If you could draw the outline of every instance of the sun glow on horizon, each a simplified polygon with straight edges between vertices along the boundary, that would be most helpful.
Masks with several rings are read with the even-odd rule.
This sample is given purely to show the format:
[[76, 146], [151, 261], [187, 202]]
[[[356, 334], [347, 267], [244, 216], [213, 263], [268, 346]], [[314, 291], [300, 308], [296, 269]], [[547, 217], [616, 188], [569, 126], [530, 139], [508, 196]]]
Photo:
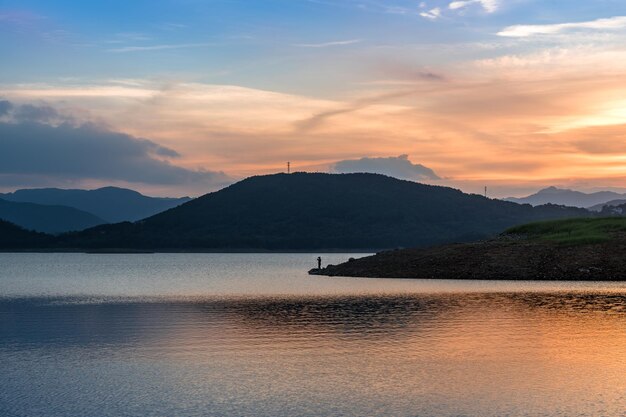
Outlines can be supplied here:
[[[588, 187], [623, 187], [626, 174], [619, 160], [626, 154], [626, 59], [626, 28], [620, 8], [607, 4], [591, 13], [579, 0], [560, 6], [561, 21], [545, 22], [540, 17], [555, 10], [550, 5], [477, 1], [450, 2], [428, 1], [418, 7], [399, 0], [391, 5], [366, 4], [359, 8], [350, 3], [307, 4], [293, 3], [278, 12], [255, 3], [249, 11], [229, 4], [214, 6], [248, 25], [248, 33], [216, 21], [210, 30], [197, 25], [208, 12], [201, 3], [179, 8], [181, 22], [145, 23], [135, 17], [147, 11], [139, 5], [117, 5], [128, 12], [135, 29], [123, 31], [111, 16], [106, 15], [96, 6], [75, 8], [76, 17], [61, 5], [55, 14], [37, 0], [10, 9], [0, 9], [0, 49], [13, 58], [2, 65], [6, 71], [0, 85], [1, 123], [90, 124], [162, 146], [165, 153], [144, 156], [182, 169], [189, 178], [200, 178], [199, 171], [224, 173], [234, 179], [281, 170], [287, 159], [304, 170], [328, 171], [339, 161], [371, 157], [393, 157], [406, 154], [412, 162], [433, 169], [442, 179], [432, 182], [474, 191], [492, 183], [504, 197], [530, 185], [584, 184]], [[198, 194], [220, 186], [205, 174], [203, 182], [181, 180], [176, 184], [142, 182], [130, 177], [118, 178], [140, 189], [183, 191]], [[5, 189], [33, 185], [34, 172], [0, 172], [0, 187]], [[113, 179], [75, 176], [45, 179], [53, 183], [98, 183]], [[321, 16], [342, 17], [342, 26], [331, 20], [323, 31], [312, 23]], [[16, 43], [46, 64], [34, 67], [15, 47]], [[166, 1], [154, 6], [158, 16], [172, 12], [173, 3]], [[278, 38], [256, 27], [261, 23], [276, 28]], [[84, 27], [96, 18], [105, 22], [104, 28]]]

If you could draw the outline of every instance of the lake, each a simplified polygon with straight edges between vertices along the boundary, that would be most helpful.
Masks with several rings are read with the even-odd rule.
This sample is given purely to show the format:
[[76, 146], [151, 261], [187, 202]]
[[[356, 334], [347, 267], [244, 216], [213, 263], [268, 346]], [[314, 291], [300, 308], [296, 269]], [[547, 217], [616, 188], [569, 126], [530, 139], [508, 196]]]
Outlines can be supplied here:
[[[468, 416], [626, 416], [626, 283], [510, 282], [367, 279], [308, 276], [318, 254], [18, 254], [0, 253], [0, 416]], [[322, 254], [323, 263], [336, 263], [364, 254]]]

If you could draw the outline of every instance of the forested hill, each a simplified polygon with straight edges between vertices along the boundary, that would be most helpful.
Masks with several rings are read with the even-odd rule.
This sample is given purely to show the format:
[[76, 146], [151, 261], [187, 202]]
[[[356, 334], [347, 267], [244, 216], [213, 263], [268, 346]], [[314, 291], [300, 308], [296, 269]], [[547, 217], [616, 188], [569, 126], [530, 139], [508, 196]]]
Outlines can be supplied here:
[[49, 247], [53, 244], [53, 237], [45, 234], [27, 230], [7, 221], [0, 219], [0, 250], [10, 250], [21, 249], [28, 250]]
[[514, 225], [544, 219], [587, 216], [587, 210], [550, 205], [534, 207], [467, 194], [451, 188], [426, 185], [375, 174], [343, 174], [295, 173], [251, 177], [219, 191], [205, 195], [182, 205], [138, 222], [106, 225], [62, 236], [61, 246], [78, 248], [115, 248], [197, 250], [201, 249], [238, 250], [266, 249], [271, 250], [376, 249], [419, 246], [456, 241], [467, 241], [492, 235]]

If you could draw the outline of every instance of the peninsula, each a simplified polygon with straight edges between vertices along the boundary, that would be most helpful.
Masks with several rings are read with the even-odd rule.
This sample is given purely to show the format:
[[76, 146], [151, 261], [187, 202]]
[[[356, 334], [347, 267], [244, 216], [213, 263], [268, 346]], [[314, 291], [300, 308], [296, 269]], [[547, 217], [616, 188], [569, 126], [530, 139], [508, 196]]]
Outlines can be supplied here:
[[585, 218], [538, 222], [511, 228], [494, 238], [470, 243], [449, 244], [435, 247], [384, 251], [372, 256], [351, 260], [345, 263], [311, 270], [311, 275], [393, 278], [508, 280], [583, 280], [626, 281], [626, 218], [620, 217], [606, 218]]

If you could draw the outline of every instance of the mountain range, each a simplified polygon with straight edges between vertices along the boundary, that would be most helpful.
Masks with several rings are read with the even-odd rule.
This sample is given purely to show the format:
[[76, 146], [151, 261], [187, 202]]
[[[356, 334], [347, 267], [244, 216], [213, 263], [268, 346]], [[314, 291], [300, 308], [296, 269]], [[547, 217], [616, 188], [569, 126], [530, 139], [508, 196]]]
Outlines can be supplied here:
[[52, 234], [57, 234], [69, 231], [78, 231], [105, 223], [104, 220], [92, 214], [72, 207], [57, 205], [46, 205], [23, 202], [13, 202], [0, 199], [0, 219], [13, 223], [25, 229]]
[[438, 243], [473, 240], [489, 236], [511, 226], [536, 220], [586, 216], [590, 213], [583, 209], [546, 205], [537, 207], [490, 199], [445, 187], [426, 185], [375, 174], [343, 174], [295, 173], [251, 177], [216, 192], [208, 194], [166, 211], [140, 221], [97, 226], [81, 232], [65, 234], [56, 243], [62, 247], [89, 249], [105, 248], [165, 250], [299, 250], [348, 249], [363, 250], [432, 245]]
[[593, 211], [600, 211], [604, 205], [618, 205], [626, 202], [626, 194], [622, 194], [610, 191], [603, 191], [591, 193], [586, 193], [578, 191], [553, 187], [548, 187], [528, 196], [520, 198], [510, 197], [503, 200], [522, 204], [530, 204], [534, 206], [545, 204], [553, 204], [584, 208], [588, 208]]
[[626, 204], [626, 199], [615, 199], [617, 200], [612, 200], [592, 206], [587, 208], [589, 210], [595, 212], [601, 212], [605, 210], [611, 211], [611, 208], [613, 208], [621, 206], [625, 204]]
[[33, 203], [43, 205], [67, 206], [90, 213], [108, 223], [114, 223], [126, 221], [136, 221], [153, 215], [191, 200], [191, 197], [173, 198], [149, 197], [133, 190], [115, 187], [105, 187], [91, 190], [47, 188], [37, 189], [22, 189], [8, 194], [0, 194], [0, 198], [7, 201]]
[[10, 193], [0, 194], [0, 218], [15, 224], [25, 229], [52, 234], [58, 234], [71, 231], [78, 231], [106, 223], [116, 223], [126, 221], [136, 221], [153, 215], [192, 200], [188, 197], [178, 198], [171, 198], [149, 197], [132, 190], [114, 187], [105, 187], [93, 190], [63, 189], [54, 188], [32, 189], [23, 189]]

